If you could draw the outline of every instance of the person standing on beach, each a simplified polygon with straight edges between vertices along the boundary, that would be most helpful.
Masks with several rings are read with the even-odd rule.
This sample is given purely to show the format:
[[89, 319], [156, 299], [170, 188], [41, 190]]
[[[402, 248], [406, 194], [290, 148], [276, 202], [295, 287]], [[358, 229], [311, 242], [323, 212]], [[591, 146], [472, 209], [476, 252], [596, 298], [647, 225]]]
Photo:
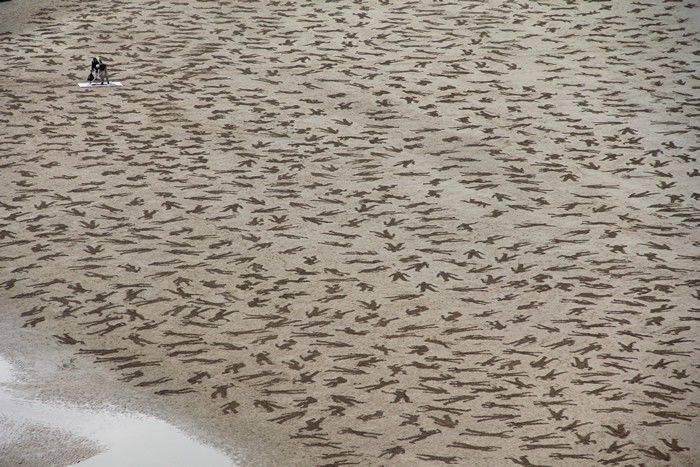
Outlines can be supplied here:
[[94, 80], [100, 79], [101, 83], [99, 84], [104, 84], [106, 79], [107, 84], [109, 84], [107, 69], [107, 65], [103, 62], [101, 56], [97, 56], [92, 58], [91, 71], [89, 81], [91, 82]]

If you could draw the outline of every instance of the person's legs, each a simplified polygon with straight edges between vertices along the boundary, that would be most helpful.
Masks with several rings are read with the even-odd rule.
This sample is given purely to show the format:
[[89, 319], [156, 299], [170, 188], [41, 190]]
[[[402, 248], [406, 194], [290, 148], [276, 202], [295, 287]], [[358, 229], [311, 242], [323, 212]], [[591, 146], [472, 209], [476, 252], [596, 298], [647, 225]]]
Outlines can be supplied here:
[[109, 80], [107, 71], [107, 67], [104, 63], [99, 66], [99, 71], [98, 71], [101, 84], [104, 84], [105, 80], [107, 81], [107, 84], [109, 84]]

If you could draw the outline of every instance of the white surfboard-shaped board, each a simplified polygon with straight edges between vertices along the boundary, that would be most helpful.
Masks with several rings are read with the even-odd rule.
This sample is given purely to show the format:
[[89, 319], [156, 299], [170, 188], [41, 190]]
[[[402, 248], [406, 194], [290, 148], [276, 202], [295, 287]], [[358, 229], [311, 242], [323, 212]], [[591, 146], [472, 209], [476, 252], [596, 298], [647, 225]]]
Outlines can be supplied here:
[[121, 87], [124, 85], [120, 82], [112, 82], [103, 84], [97, 83], [91, 83], [87, 82], [89, 83], [78, 83], [78, 86], [82, 88], [103, 87]]

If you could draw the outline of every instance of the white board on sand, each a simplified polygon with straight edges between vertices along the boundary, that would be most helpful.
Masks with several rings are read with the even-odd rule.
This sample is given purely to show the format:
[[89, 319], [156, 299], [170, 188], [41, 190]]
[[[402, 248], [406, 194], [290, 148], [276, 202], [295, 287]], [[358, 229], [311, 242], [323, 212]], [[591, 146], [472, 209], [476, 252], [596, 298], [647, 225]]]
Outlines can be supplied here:
[[103, 84], [97, 83], [91, 83], [87, 82], [89, 83], [78, 83], [78, 86], [82, 88], [101, 87], [121, 87], [124, 85], [120, 82], [112, 82]]

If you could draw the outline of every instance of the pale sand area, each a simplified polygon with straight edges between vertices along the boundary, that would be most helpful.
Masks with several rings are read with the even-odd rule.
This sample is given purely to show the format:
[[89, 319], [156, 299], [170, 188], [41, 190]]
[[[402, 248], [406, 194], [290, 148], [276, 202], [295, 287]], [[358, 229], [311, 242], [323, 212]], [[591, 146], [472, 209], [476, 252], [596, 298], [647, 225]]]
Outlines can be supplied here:
[[[135, 2], [13, 2], [0, 4], [0, 217], [0, 353], [21, 370], [23, 398], [90, 410], [112, 405], [116, 413], [142, 413], [165, 422], [244, 465], [698, 465], [697, 252], [697, 25], [692, 7], [683, 3], [462, 1], [456, 2]], [[68, 464], [105, 450], [79, 433], [34, 424], [3, 449], [10, 462]], [[123, 89], [79, 89], [93, 54], [103, 55]], [[5, 419], [0, 429], [17, 430], [17, 422]], [[52, 446], [39, 460], [37, 447]]]
[[0, 465], [8, 467], [23, 465], [35, 466], [44, 465], [72, 465], [90, 459], [101, 452], [100, 448], [88, 439], [75, 436], [69, 432], [50, 428], [44, 424], [28, 424], [24, 422], [17, 423], [0, 417], [0, 425], [3, 431], [12, 433], [11, 440], [4, 440], [0, 446]]
[[[213, 467], [225, 467], [237, 465], [232, 457], [195, 439], [173, 426], [157, 418], [138, 413], [123, 407], [104, 404], [105, 397], [89, 397], [90, 389], [96, 382], [90, 379], [81, 379], [76, 367], [69, 361], [55, 368], [52, 361], [59, 353], [37, 360], [42, 365], [22, 365], [22, 371], [0, 355], [0, 466], [27, 465], [74, 465], [102, 467], [131, 465], [150, 466], [207, 465]], [[77, 403], [68, 403], [65, 396], [55, 400], [61, 384], [69, 386], [73, 392], [82, 391], [82, 399]], [[31, 371], [32, 377], [27, 377], [26, 371]]]
[[[242, 451], [236, 448], [239, 438], [229, 431], [230, 425], [214, 425], [225, 437], [212, 432], [208, 417], [186, 404], [176, 406], [165, 404], [113, 379], [109, 375], [78, 359], [64, 347], [57, 346], [54, 339], [40, 338], [22, 329], [6, 316], [0, 323], [0, 334], [3, 338], [0, 359], [0, 466], [27, 465], [70, 465], [83, 460], [80, 465], [103, 466], [135, 465], [150, 466], [185, 466], [203, 463], [210, 466], [239, 465], [242, 459]], [[270, 464], [279, 462], [263, 452], [255, 457]], [[244, 442], [256, 447], [257, 440], [244, 437]]]

